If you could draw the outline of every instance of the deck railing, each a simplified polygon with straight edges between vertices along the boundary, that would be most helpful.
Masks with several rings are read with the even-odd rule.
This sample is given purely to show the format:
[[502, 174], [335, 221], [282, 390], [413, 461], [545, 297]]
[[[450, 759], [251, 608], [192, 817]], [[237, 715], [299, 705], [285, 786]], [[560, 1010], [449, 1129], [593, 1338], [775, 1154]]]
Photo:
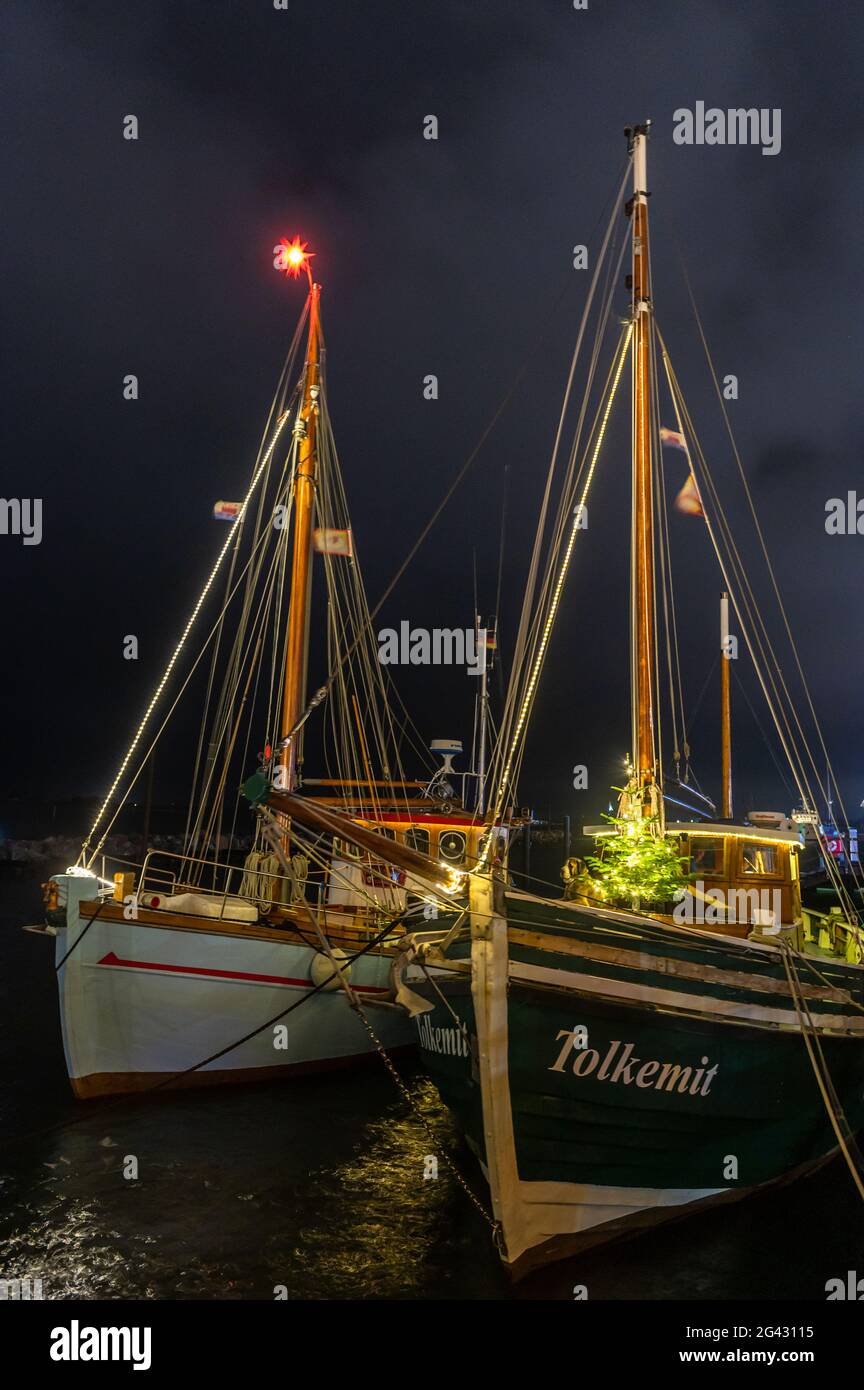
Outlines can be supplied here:
[[[137, 892], [139, 900], [144, 893], [162, 894], [169, 898], [186, 892], [220, 901], [219, 918], [225, 917], [229, 898], [236, 898], [260, 905], [260, 895], [242, 894], [241, 889], [248, 871], [246, 866], [191, 856], [166, 850], [149, 850], [142, 866]], [[282, 872], [268, 873], [266, 877], [273, 893], [272, 900], [274, 905], [287, 906], [299, 900], [293, 896], [297, 879]], [[323, 875], [314, 874], [304, 881], [302, 900], [311, 908], [321, 909], [324, 891]], [[208, 885], [201, 881], [206, 877], [211, 880]]]

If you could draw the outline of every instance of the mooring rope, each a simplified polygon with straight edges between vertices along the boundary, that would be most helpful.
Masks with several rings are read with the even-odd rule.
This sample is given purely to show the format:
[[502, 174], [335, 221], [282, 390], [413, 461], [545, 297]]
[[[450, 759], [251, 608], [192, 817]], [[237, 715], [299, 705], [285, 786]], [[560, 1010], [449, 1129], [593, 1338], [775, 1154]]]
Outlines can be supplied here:
[[800, 987], [791, 949], [787, 943], [781, 941], [781, 949], [791, 996], [798, 1015], [799, 1023], [818, 1088], [840, 1148], [860, 1197], [864, 1202], [864, 1161], [832, 1082], [822, 1050], [819, 1037]]

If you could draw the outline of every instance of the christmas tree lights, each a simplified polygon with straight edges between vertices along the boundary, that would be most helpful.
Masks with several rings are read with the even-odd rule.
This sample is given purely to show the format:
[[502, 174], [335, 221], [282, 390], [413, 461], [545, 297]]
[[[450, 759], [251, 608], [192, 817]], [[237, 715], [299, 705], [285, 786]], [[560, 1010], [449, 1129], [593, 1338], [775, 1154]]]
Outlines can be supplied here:
[[638, 813], [634, 815], [604, 816], [616, 833], [604, 838], [601, 855], [586, 856], [592, 894], [612, 906], [625, 906], [634, 909], [660, 908], [673, 902], [688, 886], [687, 861], [681, 857], [675, 844], [663, 834], [658, 816], [644, 816]]

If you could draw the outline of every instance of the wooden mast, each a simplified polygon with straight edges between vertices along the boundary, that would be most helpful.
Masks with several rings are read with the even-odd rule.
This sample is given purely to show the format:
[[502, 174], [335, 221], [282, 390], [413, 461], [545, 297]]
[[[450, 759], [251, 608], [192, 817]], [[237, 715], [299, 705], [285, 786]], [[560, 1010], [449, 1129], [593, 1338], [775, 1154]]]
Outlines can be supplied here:
[[632, 217], [633, 405], [633, 631], [634, 773], [644, 814], [659, 809], [651, 793], [656, 781], [655, 748], [656, 707], [655, 694], [655, 641], [652, 424], [651, 309], [648, 246], [647, 169], [646, 151], [648, 123], [632, 128], [633, 182]]
[[725, 592], [721, 595], [720, 618], [721, 646], [721, 771], [722, 817], [728, 820], [732, 818], [731, 734], [730, 670], [729, 631], [729, 613], [728, 596]]
[[[309, 321], [302, 404], [295, 425], [295, 435], [298, 441], [293, 501], [294, 531], [282, 717], [282, 739], [287, 738], [305, 707], [312, 558], [312, 531], [314, 516], [316, 484], [318, 407], [320, 387], [320, 330], [319, 309], [320, 287], [310, 277]], [[297, 748], [301, 737], [299, 732], [282, 751], [280, 785], [283, 790], [292, 791], [297, 784], [298, 768]]]

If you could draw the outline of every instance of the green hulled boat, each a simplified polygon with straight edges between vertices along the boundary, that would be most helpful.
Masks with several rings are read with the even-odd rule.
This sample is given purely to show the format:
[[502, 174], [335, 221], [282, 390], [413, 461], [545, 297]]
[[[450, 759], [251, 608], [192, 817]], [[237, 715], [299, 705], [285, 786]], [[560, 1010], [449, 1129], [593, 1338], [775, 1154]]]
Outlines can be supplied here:
[[[704, 797], [685, 794], [679, 731], [673, 730], [675, 778], [665, 776], [661, 737], [660, 616], [668, 644], [673, 627], [664, 586], [668, 529], [662, 480], [662, 444], [684, 450], [690, 472], [680, 509], [700, 515], [720, 561], [722, 576], [805, 808], [816, 806], [811, 762], [800, 723], [783, 702], [788, 693], [655, 320], [648, 255], [647, 125], [629, 131], [631, 310], [603, 382], [593, 353], [590, 371], [599, 400], [583, 410], [561, 487], [558, 519], [549, 527], [544, 507], [492, 774], [487, 824], [500, 824], [513, 804], [524, 736], [607, 422], [625, 364], [630, 364], [632, 419], [631, 671], [631, 759], [616, 818], [597, 830], [598, 856], [588, 863], [570, 862], [564, 899], [516, 892], [490, 849], [468, 873], [465, 911], [434, 939], [409, 937], [395, 967], [397, 991], [408, 963], [424, 965], [430, 973], [401, 994], [415, 1020], [423, 1061], [487, 1175], [506, 1265], [517, 1271], [800, 1175], [841, 1150], [864, 1197], [864, 1179], [853, 1133], [864, 1124], [864, 971], [861, 928], [849, 893], [839, 883], [840, 909], [821, 915], [801, 907], [799, 854], [803, 840], [793, 821], [781, 815], [733, 819], [731, 803], [728, 662], [735, 654], [723, 608], [723, 802], [718, 814]], [[662, 358], [677, 429], [660, 429], [657, 362]], [[610, 322], [611, 293], [596, 289], [597, 345]], [[602, 283], [601, 262], [616, 242], [608, 230], [590, 294]], [[550, 537], [544, 569], [539, 542], [545, 526]], [[688, 801], [690, 820], [672, 819]]]
[[837, 1152], [838, 1135], [815, 1075], [806, 1034], [819, 1051], [850, 1130], [864, 1125], [864, 970], [837, 959], [820, 959], [812, 976], [798, 959], [791, 985], [784, 950], [775, 945], [669, 925], [647, 917], [497, 890], [497, 911], [487, 884], [472, 883], [471, 926], [446, 948], [420, 947], [423, 962], [437, 971], [428, 984], [411, 985], [435, 1007], [415, 1018], [424, 1064], [490, 1180], [495, 1215], [504, 1236], [506, 1262], [521, 1272], [544, 1262], [801, 1174]]

